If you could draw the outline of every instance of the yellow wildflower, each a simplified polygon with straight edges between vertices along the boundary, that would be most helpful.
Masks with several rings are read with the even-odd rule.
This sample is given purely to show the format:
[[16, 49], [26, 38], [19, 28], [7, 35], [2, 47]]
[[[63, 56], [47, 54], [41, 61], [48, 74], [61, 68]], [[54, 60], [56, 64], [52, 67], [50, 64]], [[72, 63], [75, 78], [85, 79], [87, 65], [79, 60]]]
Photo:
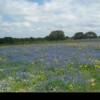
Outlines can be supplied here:
[[91, 83], [91, 86], [95, 86], [95, 83]]
[[95, 68], [99, 68], [100, 70], [100, 65], [95, 65]]
[[93, 77], [90, 81], [90, 82], [94, 83], [96, 81]]

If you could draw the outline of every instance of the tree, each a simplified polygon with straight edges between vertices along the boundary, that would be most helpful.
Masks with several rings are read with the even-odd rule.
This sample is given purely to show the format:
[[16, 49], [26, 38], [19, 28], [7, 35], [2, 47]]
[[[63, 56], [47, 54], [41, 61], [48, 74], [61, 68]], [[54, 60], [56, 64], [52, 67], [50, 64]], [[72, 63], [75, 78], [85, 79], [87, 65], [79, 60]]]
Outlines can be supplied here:
[[97, 34], [95, 32], [89, 31], [91, 32], [87, 32], [85, 35], [85, 38], [97, 38]]
[[49, 40], [49, 36], [47, 36], [43, 38], [46, 40]]
[[75, 33], [76, 34], [72, 37], [75, 39], [83, 39], [84, 37], [84, 33], [82, 32], [79, 32]]
[[100, 36], [97, 37], [100, 38]]
[[3, 39], [4, 43], [14, 43], [14, 38], [10, 37], [6, 37]]
[[62, 31], [56, 30], [58, 31], [52, 31], [48, 37], [46, 37], [50, 40], [64, 40], [65, 39], [65, 35], [63, 31]]
[[67, 36], [64, 38], [68, 39], [71, 37]]

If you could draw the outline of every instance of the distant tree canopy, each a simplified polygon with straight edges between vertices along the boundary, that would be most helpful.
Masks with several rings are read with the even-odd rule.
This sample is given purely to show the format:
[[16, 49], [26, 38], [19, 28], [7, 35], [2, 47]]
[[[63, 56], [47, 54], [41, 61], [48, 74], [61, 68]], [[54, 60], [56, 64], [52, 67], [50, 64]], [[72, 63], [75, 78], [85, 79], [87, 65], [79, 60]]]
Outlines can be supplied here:
[[84, 34], [83, 32], [79, 32], [75, 33], [75, 36], [74, 34], [73, 39], [86, 39], [97, 38], [97, 34], [94, 32], [90, 31]]
[[97, 34], [95, 32], [89, 31], [91, 32], [87, 32], [85, 35], [85, 38], [97, 38]]
[[47, 35], [47, 39], [50, 40], [64, 40], [65, 39], [65, 35], [63, 31], [56, 30], [58, 31], [52, 31], [48, 37]]
[[74, 34], [76, 35], [73, 36], [73, 39], [83, 39], [84, 37], [84, 33], [82, 32], [78, 32]]
[[85, 39], [98, 38], [96, 37], [100, 38], [100, 36], [96, 36], [98, 35], [94, 32], [90, 31], [84, 34], [83, 32], [79, 32], [75, 33], [73, 37], [72, 38], [67, 36], [65, 36], [64, 32], [60, 30], [55, 30], [57, 31], [52, 31], [49, 35], [43, 38], [36, 38], [32, 37], [28, 38], [16, 38], [8, 37], [0, 38], [0, 44], [19, 44], [23, 43], [21, 44], [28, 43], [32, 43], [40, 41], [41, 42], [51, 40], [49, 41], [58, 40], [64, 40], [67, 39], [65, 40], [70, 39], [76, 39], [74, 40], [79, 39]]
[[6, 37], [1, 39], [0, 38], [0, 43], [13, 43], [14, 41], [15, 40], [11, 37]]

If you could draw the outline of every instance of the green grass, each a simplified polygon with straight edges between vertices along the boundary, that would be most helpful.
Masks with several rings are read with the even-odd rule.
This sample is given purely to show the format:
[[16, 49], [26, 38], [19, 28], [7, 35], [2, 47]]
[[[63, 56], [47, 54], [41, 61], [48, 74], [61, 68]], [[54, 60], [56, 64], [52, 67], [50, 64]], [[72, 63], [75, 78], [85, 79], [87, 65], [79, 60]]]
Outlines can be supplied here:
[[66, 43], [76, 43], [85, 42], [83, 43], [88, 42], [95, 42], [93, 41], [98, 42], [100, 41], [100, 39], [98, 38], [96, 39], [83, 39], [75, 40], [71, 39], [61, 40], [56, 41], [58, 40], [49, 41], [47, 40], [40, 40], [29, 42], [31, 41], [18, 42], [11, 44], [10, 42], [9, 44], [7, 43], [2, 44], [1, 42], [0, 47], [12, 45], [23, 45], [36, 44], [44, 44], [42, 45], [47, 44], [56, 44], [54, 43], [58, 44], [61, 43], [59, 44]]

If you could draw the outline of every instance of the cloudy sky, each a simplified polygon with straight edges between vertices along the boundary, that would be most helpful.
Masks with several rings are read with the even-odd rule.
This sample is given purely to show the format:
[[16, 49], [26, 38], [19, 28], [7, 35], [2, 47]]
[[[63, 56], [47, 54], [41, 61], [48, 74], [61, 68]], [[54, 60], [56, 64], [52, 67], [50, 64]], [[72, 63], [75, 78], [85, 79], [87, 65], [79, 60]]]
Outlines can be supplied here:
[[43, 37], [47, 35], [53, 30], [62, 30], [64, 31], [66, 35], [71, 36], [76, 32], [83, 31], [83, 32], [92, 31], [96, 32], [99, 36], [100, 30], [100, 0], [0, 0], [0, 37], [10, 36], [15, 37]]

